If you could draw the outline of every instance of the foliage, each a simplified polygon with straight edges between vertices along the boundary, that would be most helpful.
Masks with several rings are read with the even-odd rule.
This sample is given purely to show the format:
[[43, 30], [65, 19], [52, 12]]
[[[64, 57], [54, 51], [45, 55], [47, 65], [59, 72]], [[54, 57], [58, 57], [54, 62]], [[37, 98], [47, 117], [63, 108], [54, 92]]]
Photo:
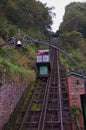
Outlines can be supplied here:
[[71, 116], [73, 121], [78, 117], [81, 112], [81, 110], [79, 106], [75, 105], [74, 105], [72, 106], [71, 107]]
[[6, 72], [5, 72], [7, 75], [8, 80], [12, 82], [13, 81], [17, 81], [15, 80], [19, 81], [17, 80], [22, 79], [27, 82], [28, 81], [34, 81], [35, 79], [35, 72], [31, 70], [27, 70], [22, 67], [19, 66], [11, 63], [10, 61], [6, 60], [5, 60], [2, 58], [0, 58], [0, 71], [2, 71], [2, 74], [5, 68]]
[[[1, 0], [0, 3], [0, 44], [5, 41], [10, 37], [12, 37], [16, 35], [18, 29], [20, 29], [22, 33], [26, 35], [31, 39], [38, 39], [40, 40], [47, 39], [48, 36], [44, 34], [48, 34], [48, 29], [52, 28], [51, 27], [52, 21], [52, 14], [53, 16], [52, 9], [54, 8], [47, 7], [47, 5], [46, 4], [42, 4], [41, 2], [33, 0], [14, 0], [16, 1], [10, 0]], [[9, 80], [13, 80], [12, 81], [16, 79], [16, 76], [20, 76], [18, 77], [21, 78], [25, 80], [34, 80], [35, 76], [33, 69], [35, 68], [35, 60], [37, 48], [40, 46], [38, 45], [32, 45], [32, 47], [27, 47], [29, 46], [28, 43], [24, 43], [26, 44], [26, 48], [22, 50], [23, 49], [14, 49], [11, 47], [6, 46], [1, 48], [0, 49], [0, 71], [2, 72], [4, 68], [6, 69]], [[0, 76], [1, 78], [2, 76], [2, 75]]]
[[[85, 58], [86, 54], [85, 47], [86, 49], [86, 3], [74, 2], [73, 2], [68, 5], [67, 5], [65, 9], [65, 13], [63, 18], [63, 22], [61, 23], [60, 28], [59, 28], [61, 32], [60, 35], [60, 47], [64, 50], [78, 63], [85, 73], [86, 73], [86, 62]], [[69, 60], [63, 56], [60, 58], [62, 58], [62, 62], [66, 64], [71, 69], [76, 70], [76, 66], [71, 64]]]
[[71, 106], [71, 110], [70, 108], [71, 112], [71, 117], [73, 122], [75, 123], [77, 129], [78, 127], [78, 130], [81, 130], [80, 125], [80, 119], [79, 121], [80, 118], [81, 110], [79, 106], [75, 105]]
[[74, 30], [78, 32], [81, 32], [85, 38], [86, 36], [86, 3], [74, 2], [72, 2], [72, 3], [66, 6], [65, 12], [66, 12], [63, 19], [64, 22], [62, 23], [60, 27], [62, 30], [70, 32], [70, 31], [74, 31]]
[[52, 20], [51, 12], [52, 8], [47, 7], [46, 4], [42, 4], [42, 3], [38, 1], [38, 2], [34, 0], [28, 0], [30, 1], [26, 0], [25, 1], [21, 0], [17, 0], [19, 1], [15, 0], [16, 1], [10, 0], [4, 0], [2, 3], [2, 1], [0, 2], [1, 6], [0, 5], [1, 15], [3, 11], [4, 18], [5, 17], [6, 17], [8, 21], [9, 22], [10, 22], [14, 25], [18, 26], [19, 28], [30, 29], [34, 28], [35, 29], [42, 29], [42, 31], [46, 30], [51, 28]]

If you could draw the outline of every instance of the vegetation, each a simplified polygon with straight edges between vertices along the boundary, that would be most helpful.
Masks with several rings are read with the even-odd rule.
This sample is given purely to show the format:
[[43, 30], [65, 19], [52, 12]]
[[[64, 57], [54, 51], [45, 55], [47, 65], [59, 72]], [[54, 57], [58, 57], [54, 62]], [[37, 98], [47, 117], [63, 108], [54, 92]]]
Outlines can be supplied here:
[[[34, 0], [24, 0], [26, 1], [20, 0], [14, 0], [16, 1], [10, 0], [1, 0], [0, 3], [0, 44], [7, 40], [10, 37], [16, 36], [17, 34], [17, 30], [20, 29], [22, 34], [29, 35], [27, 36], [31, 39], [47, 39], [49, 34], [48, 30], [51, 28], [52, 21], [52, 17], [53, 13], [52, 12], [52, 8], [49, 8], [45, 5], [47, 4], [43, 4]], [[35, 69], [35, 65], [34, 65], [37, 48], [40, 46], [38, 45], [33, 45], [30, 47], [28, 47], [22, 50], [23, 49], [13, 49], [12, 47], [8, 46], [7, 46], [0, 48], [0, 72], [3, 73], [3, 70], [6, 69], [6, 73], [8, 78], [10, 78], [7, 80], [14, 81], [16, 76], [28, 81], [33, 79], [34, 81], [35, 75], [35, 74], [33, 70]], [[2, 81], [2, 74], [1, 76], [0, 81]]]
[[33, 67], [32, 63], [33, 64], [28, 56], [24, 54], [24, 57], [22, 53], [23, 53], [22, 51], [20, 52], [17, 50], [10, 49], [9, 47], [2, 47], [4, 48], [0, 48], [1, 55], [0, 58], [0, 65], [1, 79], [2, 79], [4, 71], [5, 70], [6, 75], [9, 81], [11, 82], [15, 82], [22, 79], [26, 82], [29, 80], [30, 81], [34, 81], [35, 79], [35, 73], [32, 68]]
[[[10, 0], [0, 0], [0, 44], [4, 42], [10, 37], [16, 36], [18, 28], [19, 29], [20, 29], [22, 33], [26, 35], [31, 39], [36, 39], [45, 41], [49, 41], [51, 37], [50, 37], [52, 21], [52, 16], [56, 15], [52, 12], [53, 8], [54, 7], [47, 7], [47, 5], [35, 0], [14, 0], [16, 1]], [[68, 5], [67, 5], [65, 9], [65, 13], [63, 18], [63, 22], [61, 24], [59, 28], [60, 34], [59, 40], [59, 44], [60, 48], [66, 51], [81, 67], [84, 71], [86, 74], [86, 58], [85, 60], [86, 52], [86, 3], [74, 2], [73, 2]], [[30, 81], [34, 81], [35, 77], [35, 71], [34, 73], [35, 67], [35, 59], [36, 53], [38, 48], [43, 48], [41, 47], [43, 46], [34, 44], [31, 46], [27, 43], [28, 48], [22, 49], [15, 49], [11, 47], [13, 46], [8, 46], [0, 47], [0, 85], [2, 85], [3, 72], [5, 72], [10, 82], [16, 82], [16, 79], [19, 80], [23, 79], [27, 84], [29, 80]], [[61, 59], [64, 64], [65, 64], [71, 69], [77, 70], [77, 66], [76, 68], [75, 65], [62, 55], [61, 54]], [[75, 105], [72, 109], [71, 107], [72, 113], [72, 117], [76, 122], [77, 124], [78, 119], [78, 115], [80, 111]], [[27, 102], [29, 102], [24, 100], [25, 102], [20, 103], [20, 104], [24, 103], [22, 108], [21, 111], [25, 110]], [[31, 95], [32, 95], [33, 87], [26, 99], [27, 100], [29, 100]], [[17, 120], [18, 121], [19, 121], [21, 116], [20, 114]], [[33, 108], [31, 109], [33, 109], [37, 106], [33, 106]], [[39, 106], [38, 110], [41, 107]], [[58, 34], [58, 30], [56, 33]], [[19, 105], [19, 107], [21, 106], [23, 105]], [[78, 128], [78, 123], [77, 126]]]
[[[46, 40], [48, 40], [50, 34], [49, 33], [50, 28], [51, 30], [52, 18], [52, 14], [53, 16], [52, 9], [54, 8], [48, 8], [46, 4], [42, 4], [41, 2], [34, 0], [14, 0], [16, 1], [10, 0], [0, 0], [0, 44], [4, 43], [5, 41], [11, 37], [15, 37], [17, 34], [17, 32], [20, 28], [21, 35], [23, 34], [27, 36], [31, 39]], [[35, 63], [36, 53], [38, 48], [42, 48], [41, 45], [32, 44], [30, 47], [28, 43], [25, 43], [25, 47], [24, 49], [20, 48], [19, 49], [15, 49], [11, 46], [8, 46], [0, 47], [0, 85], [2, 85], [3, 81], [4, 73], [6, 76], [8, 81], [10, 82], [23, 81], [28, 85], [28, 84], [31, 85], [31, 82], [34, 82], [35, 78]], [[4, 129], [8, 130], [7, 129], [13, 130], [14, 129], [19, 129], [14, 127], [19, 127], [19, 124], [22, 119], [23, 114], [26, 110], [28, 103], [31, 97], [34, 90], [34, 86], [29, 86], [29, 87], [26, 88], [31, 90], [26, 90], [16, 107], [9, 120], [9, 121], [4, 128]]]
[[[15, 33], [17, 28], [18, 28], [22, 29], [25, 33], [25, 30], [32, 35], [33, 35], [33, 32], [37, 37], [37, 32], [43, 35], [44, 34], [48, 32], [48, 28], [49, 29], [51, 28], [52, 20], [52, 15], [54, 15], [51, 10], [53, 9], [51, 8], [49, 8], [45, 5], [47, 4], [42, 4], [42, 3], [38, 1], [38, 2], [34, 0], [28, 0], [30, 1], [26, 0], [25, 1], [21, 0], [17, 0], [19, 1], [15, 0], [16, 1], [10, 0], [3, 0], [3, 1], [1, 0], [0, 3], [0, 18], [1, 16], [0, 23], [0, 31], [2, 35], [0, 36], [7, 38], [8, 36], [12, 36], [14, 32], [15, 35]], [[5, 35], [5, 36], [3, 35], [4, 33]], [[4, 27], [4, 31], [3, 29]]]
[[[60, 34], [60, 47], [68, 53], [81, 67], [84, 71], [86, 74], [86, 62], [85, 58], [86, 54], [85, 47], [86, 49], [86, 3], [74, 2], [73, 2], [68, 5], [67, 5], [65, 9], [65, 13], [63, 18], [63, 22], [61, 23], [60, 28], [59, 27], [61, 33]], [[62, 57], [62, 62], [69, 66], [70, 70], [71, 68], [75, 70], [76, 70], [75, 64], [74, 66], [68, 59], [66, 59], [63, 55]]]
[[74, 105], [72, 106], [71, 107], [71, 118], [76, 127], [76, 129], [81, 130], [80, 125], [80, 118], [81, 110], [79, 106], [75, 105]]
[[[45, 41], [49, 41], [50, 39], [50, 35], [51, 31], [50, 31], [52, 23], [52, 16], [56, 15], [52, 12], [53, 8], [54, 7], [47, 7], [47, 5], [35, 0], [24, 0], [26, 1], [21, 0], [17, 1], [18, 0], [12, 1], [14, 0], [1, 0], [0, 3], [0, 43], [4, 42], [5, 41], [10, 37], [15, 36], [17, 33], [18, 28], [20, 29], [23, 34], [27, 35], [31, 39], [37, 39]], [[86, 63], [85, 59], [86, 53], [85, 49], [86, 45], [86, 12], [86, 3], [74, 2], [73, 2], [68, 5], [67, 5], [65, 9], [65, 13], [63, 19], [63, 21], [60, 26], [59, 29], [61, 33], [60, 34], [59, 46], [69, 54], [81, 67], [84, 71], [86, 74]], [[31, 45], [33, 46], [24, 49], [24, 50], [19, 49], [21, 50], [14, 49], [11, 47], [6, 47], [0, 48], [0, 53], [1, 53], [0, 57], [1, 61], [5, 62], [5, 65], [8, 61], [11, 64], [6, 66], [10, 68], [13, 63], [17, 68], [17, 66], [22, 69], [22, 68], [32, 70], [36, 67], [34, 65], [36, 52], [38, 48], [42, 48], [41, 47], [40, 45]], [[77, 67], [71, 62], [66, 58], [63, 56], [61, 56], [62, 62], [67, 65], [70, 69], [72, 68], [77, 71]], [[9, 69], [8, 73], [11, 73], [11, 69]], [[15, 70], [14, 68], [16, 67], [13, 67], [14, 71]], [[17, 71], [18, 73], [21, 71]], [[3, 60], [5, 59], [6, 61]]]

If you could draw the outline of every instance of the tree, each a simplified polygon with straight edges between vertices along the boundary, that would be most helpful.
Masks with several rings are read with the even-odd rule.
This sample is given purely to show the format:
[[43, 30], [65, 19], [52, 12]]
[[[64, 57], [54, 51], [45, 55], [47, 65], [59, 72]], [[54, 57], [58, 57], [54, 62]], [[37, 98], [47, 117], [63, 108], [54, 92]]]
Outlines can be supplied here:
[[86, 36], [86, 12], [85, 14], [86, 10], [86, 3], [74, 2], [70, 3], [70, 4], [66, 6], [65, 11], [64, 18], [63, 16], [63, 21], [60, 26], [60, 29], [66, 31], [70, 32], [73, 31], [81, 32], [85, 38]]

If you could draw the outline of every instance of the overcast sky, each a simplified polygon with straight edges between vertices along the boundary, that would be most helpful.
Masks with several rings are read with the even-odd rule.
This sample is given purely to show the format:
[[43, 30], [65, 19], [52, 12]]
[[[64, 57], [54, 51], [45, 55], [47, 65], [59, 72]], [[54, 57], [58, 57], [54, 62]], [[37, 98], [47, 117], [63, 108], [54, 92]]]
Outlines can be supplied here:
[[65, 6], [72, 2], [86, 2], [86, 0], [37, 0], [40, 1], [43, 3], [47, 3], [47, 6], [50, 7], [54, 6], [56, 8], [52, 11], [56, 13], [56, 17], [54, 19], [53, 17], [53, 22], [52, 29], [54, 32], [59, 29], [59, 26], [62, 21], [64, 13], [65, 13]]

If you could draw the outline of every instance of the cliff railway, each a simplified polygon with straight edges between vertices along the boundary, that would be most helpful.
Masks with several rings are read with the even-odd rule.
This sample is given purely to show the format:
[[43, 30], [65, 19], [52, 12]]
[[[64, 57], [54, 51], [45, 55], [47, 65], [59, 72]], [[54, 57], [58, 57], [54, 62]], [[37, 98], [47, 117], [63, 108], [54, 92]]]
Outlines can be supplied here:
[[72, 130], [71, 123], [70, 111], [69, 102], [68, 88], [67, 83], [66, 74], [66, 70], [63, 64], [61, 64], [59, 56], [59, 52], [55, 49], [52, 49], [50, 50], [52, 55], [51, 57], [51, 61], [50, 66], [51, 64], [51, 71], [50, 69], [49, 74], [46, 78], [46, 76], [41, 76], [41, 79], [39, 75], [37, 78], [36, 85], [34, 92], [30, 101], [28, 105], [28, 107], [26, 111], [23, 119], [20, 126], [19, 130]]

